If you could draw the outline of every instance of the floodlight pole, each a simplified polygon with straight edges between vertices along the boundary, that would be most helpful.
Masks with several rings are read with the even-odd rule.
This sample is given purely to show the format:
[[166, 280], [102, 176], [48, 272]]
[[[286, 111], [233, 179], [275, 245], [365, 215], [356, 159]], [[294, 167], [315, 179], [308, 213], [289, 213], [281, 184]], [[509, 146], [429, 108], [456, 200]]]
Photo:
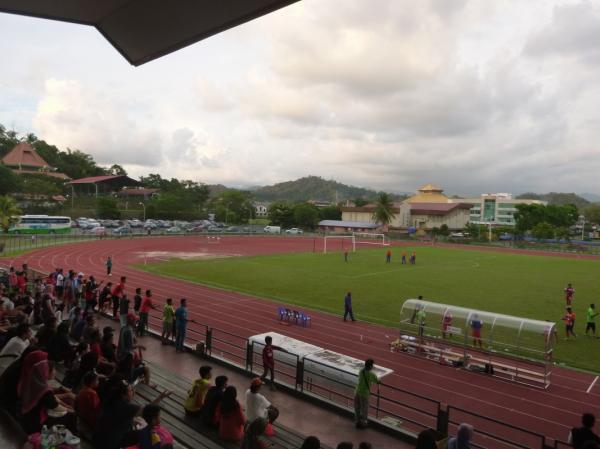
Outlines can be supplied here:
[[582, 227], [581, 238], [582, 242], [584, 240], [585, 222], [585, 217], [584, 215], [580, 215], [579, 219], [580, 218], [582, 222]]

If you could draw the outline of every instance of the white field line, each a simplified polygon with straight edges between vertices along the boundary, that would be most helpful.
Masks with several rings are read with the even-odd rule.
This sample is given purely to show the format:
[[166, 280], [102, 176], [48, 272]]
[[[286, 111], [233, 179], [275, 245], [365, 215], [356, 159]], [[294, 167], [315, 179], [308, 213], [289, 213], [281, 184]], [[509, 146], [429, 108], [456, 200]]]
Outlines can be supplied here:
[[590, 392], [598, 379], [599, 376], [596, 376], [588, 388], [586, 392], [586, 393], [590, 393]]

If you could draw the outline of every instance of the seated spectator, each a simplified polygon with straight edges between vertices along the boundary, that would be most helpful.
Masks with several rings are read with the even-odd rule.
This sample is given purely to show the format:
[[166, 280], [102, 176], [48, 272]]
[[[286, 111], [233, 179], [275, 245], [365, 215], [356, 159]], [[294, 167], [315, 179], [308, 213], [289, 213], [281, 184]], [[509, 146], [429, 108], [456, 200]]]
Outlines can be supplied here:
[[16, 331], [16, 335], [9, 340], [0, 353], [0, 356], [7, 356], [20, 357], [22, 353], [27, 347], [30, 343], [31, 338], [32, 340], [32, 335], [30, 327], [27, 323], [22, 323], [17, 326]]
[[359, 449], [372, 449], [372, 447], [371, 443], [362, 441], [364, 442], [359, 443]]
[[237, 399], [237, 391], [235, 387], [229, 386], [224, 391], [221, 402], [217, 406], [216, 415], [219, 426], [219, 436], [222, 440], [231, 441], [240, 441], [244, 435], [244, 426], [246, 422], [246, 418], [243, 412], [242, 408]]
[[600, 443], [597, 442], [592, 440], [589, 440], [583, 444], [582, 449], [600, 449]]
[[16, 405], [18, 400], [17, 389], [23, 364], [23, 361], [29, 353], [38, 350], [34, 345], [29, 345], [23, 352], [20, 358], [13, 361], [4, 371], [0, 376], [0, 408], [4, 409], [15, 418], [17, 415], [17, 410]]
[[92, 340], [92, 335], [97, 331], [99, 332], [96, 322], [94, 314], [87, 314], [85, 320], [85, 325], [83, 329], [81, 337], [83, 341], [91, 344]]
[[37, 346], [42, 349], [46, 351], [47, 346], [52, 338], [56, 333], [57, 327], [57, 322], [56, 317], [52, 316], [45, 321], [43, 326], [39, 329], [36, 335]]
[[260, 378], [256, 378], [251, 381], [250, 389], [246, 390], [246, 412], [248, 421], [252, 422], [257, 418], [263, 418], [267, 420], [268, 424], [272, 424], [277, 418], [279, 414], [278, 409], [273, 406], [259, 391], [263, 383]]
[[[93, 447], [96, 449], [117, 449], [124, 447], [132, 446], [139, 443], [139, 438], [138, 431], [134, 429], [134, 425], [133, 418], [140, 413], [141, 410], [139, 406], [131, 402], [134, 395], [134, 389], [125, 381], [114, 376], [110, 382], [111, 389], [107, 393], [106, 399], [102, 404], [93, 438]], [[157, 404], [164, 398], [171, 394], [166, 390], [158, 396], [151, 404]]]
[[320, 449], [320, 440], [315, 436], [310, 436], [306, 437], [300, 449]]
[[109, 362], [116, 364], [116, 351], [117, 347], [114, 343], [114, 330], [110, 327], [104, 327], [101, 345], [101, 352], [103, 357]]
[[170, 432], [160, 424], [160, 406], [153, 404], [149, 404], [144, 407], [142, 414], [143, 419], [148, 425], [139, 431], [139, 449], [173, 449], [173, 438]]
[[74, 350], [70, 343], [68, 334], [69, 326], [68, 322], [62, 322], [58, 327], [55, 335], [50, 340], [47, 347], [49, 360], [57, 362], [64, 362], [68, 364], [72, 359], [74, 355]]
[[205, 397], [210, 387], [210, 382], [212, 367], [208, 366], [201, 366], [199, 369], [200, 378], [195, 380], [187, 394], [184, 404], [184, 408], [187, 414], [194, 415], [200, 414], [201, 410], [203, 406]]
[[98, 375], [92, 371], [88, 371], [83, 378], [83, 387], [78, 394], [75, 400], [75, 411], [79, 421], [78, 426], [79, 429], [85, 429], [85, 433], [90, 436], [91, 436], [96, 425], [96, 420], [100, 410], [100, 399], [96, 390], [97, 390], [99, 382], [98, 379]]
[[112, 286], [112, 282], [108, 282], [101, 291], [99, 295], [98, 302], [98, 308], [100, 312], [105, 312], [106, 309], [110, 303]]
[[265, 432], [268, 423], [266, 419], [258, 417], [249, 424], [242, 442], [241, 449], [268, 449], [269, 446], [263, 441], [260, 438]]
[[43, 425], [51, 426], [57, 424], [62, 424], [68, 427], [71, 432], [76, 432], [76, 421], [72, 406], [74, 398], [72, 394], [61, 389], [54, 391], [48, 386], [48, 381], [54, 377], [54, 363], [47, 360], [47, 354], [40, 350], [29, 353], [24, 359], [17, 388], [17, 392], [20, 402], [20, 421], [26, 433], [30, 434], [40, 432]]
[[[75, 313], [73, 319], [76, 321], [72, 325], [70, 329], [70, 337], [78, 342], [82, 339], [83, 332], [86, 325], [86, 320], [80, 312], [77, 316]], [[81, 310], [78, 306], [72, 310], [75, 312], [77, 309]]]
[[227, 384], [228, 378], [225, 376], [217, 376], [215, 380], [215, 386], [210, 387], [206, 394], [203, 407], [201, 412], [203, 423], [207, 426], [215, 427], [219, 424], [216, 420], [216, 410], [218, 405], [221, 401], [225, 388], [227, 388]]
[[471, 449], [471, 441], [473, 437], [473, 427], [469, 424], [463, 423], [459, 425], [457, 432], [457, 436], [450, 438], [448, 442], [447, 449]]
[[112, 374], [115, 371], [116, 365], [112, 363], [105, 359], [102, 353], [101, 344], [101, 338], [99, 329], [94, 329], [90, 336], [90, 351], [96, 354], [98, 358], [98, 367], [97, 369], [99, 373], [108, 376]]
[[584, 445], [587, 441], [592, 441], [600, 444], [600, 438], [592, 430], [594, 426], [595, 422], [595, 416], [590, 413], [583, 413], [581, 420], [582, 426], [574, 428], [570, 431], [568, 442], [573, 445], [573, 449], [582, 449]]
[[417, 440], [415, 449], [437, 449], [437, 445], [434, 432], [430, 429], [425, 429], [418, 434]]
[[353, 443], [351, 442], [340, 442], [336, 447], [336, 449], [353, 449]]

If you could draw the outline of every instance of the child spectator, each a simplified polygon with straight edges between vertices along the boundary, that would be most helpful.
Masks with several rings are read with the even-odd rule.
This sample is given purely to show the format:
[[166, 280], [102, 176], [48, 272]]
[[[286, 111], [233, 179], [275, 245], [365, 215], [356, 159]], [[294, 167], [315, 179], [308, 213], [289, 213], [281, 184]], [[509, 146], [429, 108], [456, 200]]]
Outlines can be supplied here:
[[235, 387], [230, 386], [225, 389], [221, 402], [217, 405], [216, 416], [219, 423], [219, 436], [222, 440], [229, 441], [240, 441], [244, 435], [244, 426], [246, 422], [246, 418], [237, 399], [237, 391]]
[[161, 426], [160, 417], [160, 407], [155, 404], [147, 404], [142, 411], [142, 416], [148, 425], [138, 432], [139, 436], [139, 449], [173, 449], [173, 437], [169, 431], [164, 427]]
[[93, 371], [88, 371], [83, 378], [83, 387], [80, 391], [75, 400], [75, 411], [79, 420], [78, 427], [81, 430], [85, 430], [85, 433], [91, 436], [96, 425], [96, 421], [97, 417], [100, 412], [100, 399], [97, 392], [98, 384], [98, 375]]
[[187, 397], [184, 403], [184, 407], [187, 414], [196, 415], [200, 413], [203, 406], [206, 394], [210, 387], [210, 382], [212, 367], [207, 365], [199, 367], [200, 379], [195, 380], [188, 392]]
[[304, 441], [300, 449], [320, 449], [320, 441], [317, 437], [313, 436], [308, 436]]
[[273, 351], [277, 350], [285, 352], [282, 348], [272, 345], [272, 336], [265, 336], [265, 347], [263, 348], [262, 355], [263, 366], [264, 370], [260, 380], [264, 383], [266, 380], [267, 374], [270, 373], [270, 386], [272, 390], [275, 389], [274, 378], [275, 375], [274, 370], [274, 356]]
[[161, 338], [162, 340], [162, 344], [168, 344], [169, 340], [173, 338], [173, 331], [175, 311], [172, 304], [172, 298], [167, 298], [166, 303], [163, 309], [163, 322]]
[[202, 420], [205, 425], [211, 427], [215, 427], [219, 424], [216, 420], [216, 410], [223, 397], [223, 393], [227, 386], [228, 378], [225, 376], [217, 376], [215, 380], [215, 385], [210, 388], [206, 394], [202, 411]]

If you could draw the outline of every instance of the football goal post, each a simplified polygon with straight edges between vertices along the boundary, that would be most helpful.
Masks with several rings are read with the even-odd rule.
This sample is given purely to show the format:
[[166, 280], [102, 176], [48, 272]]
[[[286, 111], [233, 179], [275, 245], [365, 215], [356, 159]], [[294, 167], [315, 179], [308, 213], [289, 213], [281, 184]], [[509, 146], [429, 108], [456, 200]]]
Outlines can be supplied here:
[[[324, 239], [323, 249], [323, 253], [327, 253], [328, 249], [331, 251], [346, 249], [356, 252], [356, 244], [354, 235], [333, 235], [331, 236], [325, 236]], [[349, 246], [344, 246], [347, 244]]]
[[355, 232], [353, 235], [355, 239], [355, 244], [362, 244], [384, 246], [389, 246], [390, 244], [389, 240], [384, 233], [378, 233]]

